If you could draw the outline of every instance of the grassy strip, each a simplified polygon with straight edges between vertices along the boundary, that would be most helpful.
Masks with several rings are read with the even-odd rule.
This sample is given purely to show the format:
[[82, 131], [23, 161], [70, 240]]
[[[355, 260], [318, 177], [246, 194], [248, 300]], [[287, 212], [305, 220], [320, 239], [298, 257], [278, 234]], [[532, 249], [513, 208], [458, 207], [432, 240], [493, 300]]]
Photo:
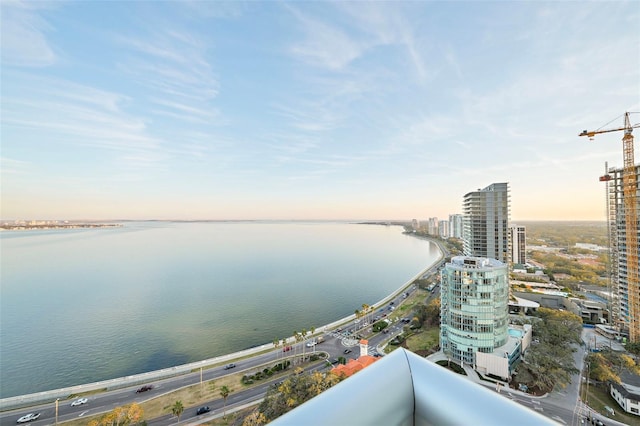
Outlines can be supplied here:
[[424, 350], [429, 350], [435, 348], [439, 343], [439, 328], [435, 327], [431, 327], [429, 328], [420, 330], [414, 330], [417, 332], [407, 338], [406, 343], [407, 347], [413, 352]]

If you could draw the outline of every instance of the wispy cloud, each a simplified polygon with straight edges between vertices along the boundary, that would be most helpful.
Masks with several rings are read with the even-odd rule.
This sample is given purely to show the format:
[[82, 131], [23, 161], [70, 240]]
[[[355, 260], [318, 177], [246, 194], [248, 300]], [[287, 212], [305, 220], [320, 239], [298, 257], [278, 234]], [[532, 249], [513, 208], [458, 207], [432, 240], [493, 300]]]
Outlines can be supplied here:
[[4, 157], [0, 157], [0, 169], [3, 174], [22, 174], [28, 171], [31, 166], [31, 162]]
[[296, 8], [289, 6], [288, 10], [298, 19], [300, 27], [305, 34], [305, 39], [293, 44], [291, 51], [294, 55], [311, 64], [331, 70], [336, 71], [341, 70], [362, 54], [367, 46], [357, 41], [341, 29], [311, 17]]
[[219, 84], [207, 56], [207, 44], [194, 33], [174, 28], [168, 27], [164, 29], [153, 29], [147, 34], [132, 34], [124, 36], [115, 36], [116, 42], [127, 49], [131, 54], [119, 61], [118, 68], [123, 72], [147, 88], [146, 98], [157, 106], [152, 112], [159, 115], [189, 122], [200, 121], [209, 124], [220, 124], [221, 113], [212, 103], [219, 93]]
[[39, 15], [38, 10], [51, 8], [55, 4], [46, 2], [31, 2], [15, 0], [8, 0], [0, 2], [1, 51], [2, 65], [37, 67], [47, 66], [55, 63], [56, 55], [45, 34], [53, 28]]
[[150, 135], [145, 120], [125, 112], [124, 107], [130, 98], [116, 93], [51, 78], [42, 78], [22, 73], [13, 73], [8, 76], [13, 86], [3, 95], [2, 110], [2, 125], [11, 128], [29, 129], [36, 134], [47, 135], [47, 139], [58, 144], [69, 144], [79, 147], [90, 147], [125, 153], [121, 158], [126, 162], [135, 159], [138, 166], [142, 155], [148, 159], [143, 165], [148, 165], [152, 162], [160, 161], [165, 155], [159, 154], [162, 141]]

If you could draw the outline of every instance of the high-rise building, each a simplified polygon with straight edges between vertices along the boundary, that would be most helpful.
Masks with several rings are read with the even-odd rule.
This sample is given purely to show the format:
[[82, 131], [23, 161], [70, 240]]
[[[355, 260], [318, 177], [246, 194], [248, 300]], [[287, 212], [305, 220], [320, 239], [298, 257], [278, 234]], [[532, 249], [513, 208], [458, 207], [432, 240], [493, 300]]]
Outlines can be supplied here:
[[520, 264], [524, 265], [526, 262], [526, 228], [523, 226], [514, 225], [509, 228], [510, 233], [511, 249], [510, 260], [515, 264]]
[[[624, 168], [610, 168], [606, 176], [608, 193], [608, 225], [611, 248], [611, 280], [613, 297], [612, 316], [612, 324], [628, 330], [630, 336], [640, 336], [640, 292], [638, 280], [638, 268], [637, 249], [640, 245], [640, 237], [637, 226], [631, 228], [635, 228], [635, 235], [630, 234], [626, 223], [630, 219], [638, 223], [637, 213], [640, 209], [638, 204], [639, 196], [635, 200], [635, 209], [625, 198], [623, 177], [624, 173]], [[639, 188], [640, 165], [635, 164], [635, 171], [636, 180], [635, 187]], [[629, 248], [635, 243], [636, 252], [631, 254]], [[629, 218], [627, 211], [636, 216]]]
[[438, 228], [439, 236], [444, 239], [449, 238], [449, 224], [447, 220], [440, 220], [438, 223]]
[[462, 239], [462, 221], [463, 217], [462, 214], [449, 214], [449, 236], [455, 238]]
[[492, 258], [508, 264], [510, 252], [509, 245], [509, 234], [508, 229], [510, 212], [508, 183], [493, 183], [485, 188], [465, 194], [463, 202], [463, 251], [466, 256], [470, 256]]
[[476, 352], [491, 353], [497, 348], [507, 344], [508, 337], [508, 269], [505, 263], [490, 258], [455, 256], [443, 269], [441, 276], [441, 317], [440, 344], [444, 353], [454, 361], [476, 365]]
[[432, 217], [428, 219], [428, 234], [431, 235], [437, 236], [438, 234], [438, 218], [436, 217]]

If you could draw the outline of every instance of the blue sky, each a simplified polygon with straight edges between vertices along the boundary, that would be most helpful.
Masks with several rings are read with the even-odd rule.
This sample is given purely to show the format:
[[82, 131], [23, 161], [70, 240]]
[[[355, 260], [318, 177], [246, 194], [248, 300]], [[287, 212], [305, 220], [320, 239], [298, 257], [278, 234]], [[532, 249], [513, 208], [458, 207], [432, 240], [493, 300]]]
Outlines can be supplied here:
[[233, 1], [37, 2], [1, 1], [1, 162], [2, 219], [422, 219], [461, 212], [462, 195], [495, 182], [510, 182], [512, 220], [605, 220], [604, 185], [598, 181], [607, 160], [613, 167], [622, 165], [622, 132], [599, 135], [592, 141], [577, 136], [580, 130], [622, 126], [624, 111], [640, 111], [640, 9], [635, 2], [317, 2]]

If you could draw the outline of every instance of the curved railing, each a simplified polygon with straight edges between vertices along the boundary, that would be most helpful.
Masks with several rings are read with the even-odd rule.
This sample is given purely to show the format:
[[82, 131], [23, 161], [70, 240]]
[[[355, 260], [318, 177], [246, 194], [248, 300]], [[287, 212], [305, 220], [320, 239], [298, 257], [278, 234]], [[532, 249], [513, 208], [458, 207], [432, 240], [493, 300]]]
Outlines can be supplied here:
[[533, 426], [558, 425], [554, 421], [538, 413], [404, 349], [400, 348], [349, 378], [272, 422], [272, 426], [298, 425], [315, 426], [347, 424], [353, 425], [419, 425], [504, 425]]

